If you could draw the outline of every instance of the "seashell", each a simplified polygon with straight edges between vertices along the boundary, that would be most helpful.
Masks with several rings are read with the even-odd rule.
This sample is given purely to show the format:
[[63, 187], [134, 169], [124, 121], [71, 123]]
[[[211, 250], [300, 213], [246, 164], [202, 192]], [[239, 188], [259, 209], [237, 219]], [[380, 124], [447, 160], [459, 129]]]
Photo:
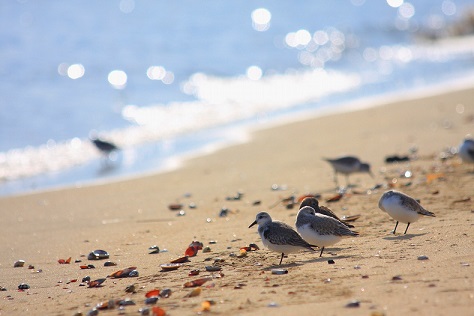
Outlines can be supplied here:
[[15, 262], [14, 265], [15, 269], [17, 267], [23, 267], [25, 263], [25, 261], [23, 260], [19, 260]]
[[214, 272], [221, 271], [222, 269], [221, 267], [217, 266], [207, 266], [205, 267], [206, 271], [210, 272]]
[[133, 270], [129, 273], [128, 277], [137, 277], [139, 276], [139, 272], [137, 270]]
[[90, 264], [88, 265], [81, 265], [80, 268], [83, 269], [94, 269], [95, 267], [95, 266]]
[[145, 304], [147, 305], [151, 305], [156, 304], [159, 299], [159, 297], [157, 296], [153, 296], [155, 297], [149, 297], [145, 300]]
[[25, 290], [30, 289], [30, 286], [29, 285], [25, 283], [22, 283], [18, 285], [18, 289], [21, 290]]
[[200, 311], [202, 311], [209, 312], [211, 309], [211, 305], [212, 305], [210, 301], [205, 301], [201, 303], [201, 307]]
[[331, 259], [329, 261], [328, 259], [328, 264], [335, 264], [335, 261]]
[[108, 277], [115, 278], [120, 278], [129, 277], [131, 272], [137, 270], [134, 270], [138, 267], [131, 267], [121, 270], [119, 270], [115, 272], [108, 276]]
[[58, 262], [60, 264], [70, 264], [71, 260], [71, 257], [69, 257], [69, 258], [65, 260], [66, 259], [59, 259]]
[[199, 275], [200, 271], [196, 269], [195, 270], [191, 270], [188, 275], [189, 276], [194, 276]]
[[188, 207], [191, 209], [193, 209], [197, 208], [197, 206], [194, 202], [190, 202], [192, 203], [189, 203]]
[[164, 310], [161, 308], [157, 306], [154, 306], [152, 309], [152, 315], [157, 316], [165, 316], [166, 314], [165, 310]]
[[89, 282], [91, 280], [90, 276], [85, 276], [87, 277], [82, 278], [82, 282]]
[[91, 309], [86, 315], [87, 316], [95, 316], [99, 315], [99, 311], [95, 308]]
[[91, 252], [90, 252], [88, 256], [88, 259], [91, 260], [95, 260], [108, 259], [109, 257], [109, 253], [103, 250], [95, 250]]
[[185, 296], [186, 297], [195, 297], [200, 295], [202, 291], [201, 287], [198, 287], [194, 289]]
[[7, 289], [5, 287], [1, 286], [0, 287], [0, 291], [7, 291]]
[[150, 309], [147, 307], [143, 307], [145, 308], [141, 308], [138, 310], [140, 314], [141, 315], [145, 316], [146, 315], [150, 315]]
[[207, 246], [203, 248], [202, 252], [205, 253], [211, 252], [211, 248], [208, 246]]
[[350, 222], [355, 221], [360, 218], [361, 215], [359, 214], [355, 215], [346, 215], [342, 216], [342, 218], [341, 219], [346, 222]]
[[156, 289], [155, 289], [148, 291], [145, 295], [145, 297], [149, 298], [152, 297], [156, 297], [160, 295], [160, 290]]
[[326, 202], [335, 202], [340, 200], [343, 196], [344, 195], [340, 193], [338, 194], [337, 194], [326, 200]]
[[198, 279], [191, 281], [187, 282], [183, 285], [185, 288], [201, 286], [202, 285], [211, 279], [212, 278], [207, 277], [205, 278]]
[[185, 216], [186, 214], [187, 213], [183, 210], [180, 210], [177, 214], [177, 216]]
[[153, 251], [149, 252], [149, 254], [156, 254], [160, 252], [160, 250], [158, 246], [156, 245], [152, 245], [154, 246], [150, 246], [148, 249]]
[[88, 286], [89, 288], [96, 287], [101, 287], [101, 285], [106, 279], [104, 278], [100, 278], [102, 279], [99, 279], [89, 282]]
[[198, 249], [198, 250], [202, 250], [203, 248], [203, 243], [198, 241], [194, 241], [188, 246], [190, 247], [194, 247]]
[[36, 268], [32, 265], [28, 265], [28, 269], [33, 269]]
[[239, 258], [243, 258], [247, 256], [247, 250], [241, 248], [238, 255], [235, 257]]
[[137, 305], [136, 304], [136, 303], [132, 300], [128, 298], [121, 300], [118, 301], [118, 305], [123, 306]]
[[173, 204], [169, 204], [168, 207], [171, 210], [181, 210], [183, 208], [183, 204], [179, 203], [171, 203]]
[[164, 271], [171, 271], [179, 269], [179, 268], [184, 265], [181, 263], [168, 263], [164, 264], [161, 264], [160, 266], [163, 272]]
[[190, 259], [189, 261], [188, 256], [183, 256], [185, 257], [181, 257], [177, 259], [171, 261], [170, 263], [181, 263], [190, 262]]
[[195, 247], [191, 247], [191, 246], [187, 248], [185, 252], [185, 256], [190, 257], [196, 256], [198, 252], [198, 249]]
[[100, 310], [113, 309], [115, 308], [115, 301], [113, 300], [108, 300], [110, 301], [105, 301], [101, 302], [96, 305], [96, 309]]
[[104, 263], [104, 266], [117, 266], [117, 263], [109, 261], [108, 261]]
[[167, 288], [166, 288], [161, 291], [159, 296], [163, 298], [169, 298], [167, 297], [171, 296], [172, 293], [171, 289]]
[[424, 255], [420, 256], [419, 255], [417, 259], [420, 260], [428, 260], [429, 259], [428, 256]]
[[288, 270], [286, 269], [272, 269], [271, 272], [273, 274], [279, 275], [284, 274], [288, 274]]

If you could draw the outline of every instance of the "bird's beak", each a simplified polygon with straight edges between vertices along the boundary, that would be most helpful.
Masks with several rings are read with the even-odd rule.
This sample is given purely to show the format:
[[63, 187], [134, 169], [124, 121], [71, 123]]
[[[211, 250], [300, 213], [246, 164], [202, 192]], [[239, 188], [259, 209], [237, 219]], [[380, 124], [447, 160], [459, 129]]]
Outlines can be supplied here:
[[256, 224], [257, 224], [257, 223], [256, 219], [252, 224], [250, 224], [248, 228], [250, 228]]

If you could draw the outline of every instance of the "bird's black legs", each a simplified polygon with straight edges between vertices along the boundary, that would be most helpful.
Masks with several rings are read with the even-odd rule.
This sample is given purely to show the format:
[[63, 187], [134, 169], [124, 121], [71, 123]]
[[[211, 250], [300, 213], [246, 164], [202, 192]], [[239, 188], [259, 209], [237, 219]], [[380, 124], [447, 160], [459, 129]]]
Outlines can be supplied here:
[[409, 226], [410, 226], [410, 223], [408, 223], [405, 231], [404, 234], [406, 234]]
[[279, 265], [281, 265], [284, 255], [284, 253], [282, 253], [281, 258]]
[[320, 257], [321, 257], [324, 250], [324, 248], [323, 246], [320, 253]]
[[394, 230], [392, 232], [394, 235], [395, 233], [399, 222], [397, 220]]

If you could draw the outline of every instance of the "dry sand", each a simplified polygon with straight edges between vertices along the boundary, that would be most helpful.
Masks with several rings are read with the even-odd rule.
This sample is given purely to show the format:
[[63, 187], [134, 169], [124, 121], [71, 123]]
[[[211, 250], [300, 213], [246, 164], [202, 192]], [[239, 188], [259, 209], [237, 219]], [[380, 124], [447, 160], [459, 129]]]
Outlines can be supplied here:
[[[434, 96], [396, 102], [350, 113], [315, 118], [255, 132], [250, 142], [222, 149], [210, 155], [191, 159], [179, 170], [127, 181], [4, 198], [0, 199], [1, 224], [0, 283], [7, 290], [1, 292], [0, 315], [85, 315], [100, 302], [130, 298], [137, 305], [100, 311], [100, 315], [138, 315], [138, 309], [144, 307], [145, 293], [153, 289], [171, 288], [173, 295], [156, 303], [170, 315], [196, 315], [206, 300], [213, 301], [208, 314], [231, 315], [261, 315], [266, 312], [284, 315], [447, 315], [474, 315], [474, 246], [473, 232], [474, 166], [462, 165], [457, 157], [441, 161], [438, 156], [446, 147], [458, 145], [465, 135], [474, 131], [474, 88]], [[278, 201], [291, 196], [299, 197], [310, 193], [322, 194], [320, 201], [339, 215], [361, 214], [355, 225], [361, 237], [346, 239], [326, 250], [321, 259], [319, 253], [303, 252], [288, 255], [281, 267], [289, 270], [287, 275], [273, 275], [270, 270], [278, 264], [280, 255], [264, 249], [255, 227], [248, 228], [258, 211], [268, 211], [273, 217], [294, 226], [297, 208], [289, 209]], [[426, 217], [411, 225], [407, 235], [402, 235], [406, 224], [400, 224], [396, 235], [390, 234], [395, 222], [377, 207], [379, 196], [390, 186], [421, 200], [422, 205], [436, 214], [436, 218]], [[350, 177], [357, 185], [338, 202], [326, 203], [327, 198], [335, 195], [332, 170], [322, 157], [332, 157], [352, 153], [371, 163], [376, 178], [361, 174]], [[198, 254], [177, 271], [161, 272], [160, 265], [182, 256], [192, 240], [199, 240], [212, 251]], [[185, 282], [211, 275], [204, 267], [212, 264], [220, 257], [223, 276], [206, 282], [199, 296], [185, 297], [193, 290], [182, 286]], [[130, 266], [136, 266], [140, 276], [134, 278], [106, 279], [101, 287], [93, 288], [80, 285], [82, 278], [99, 279]], [[416, 161], [385, 165], [384, 157], [394, 154], [405, 155], [414, 147], [418, 148]], [[105, 260], [91, 261], [86, 256], [95, 249], [105, 249], [117, 266], [104, 267]], [[241, 258], [230, 256], [251, 243], [256, 243], [261, 249]], [[178, 202], [184, 204], [185, 216], [179, 216], [167, 206]], [[148, 247], [154, 245], [168, 251], [150, 255]], [[136, 284], [136, 294], [126, 293], [125, 287]], [[17, 291], [19, 283], [28, 283], [30, 290]], [[14, 262], [21, 259], [26, 262], [24, 267], [13, 268]], [[59, 264], [57, 260], [72, 257], [72, 264]], [[218, 215], [224, 206], [230, 210], [225, 218]], [[81, 270], [80, 265], [94, 264], [95, 269]], [[199, 276], [187, 276], [193, 268], [201, 271]], [[345, 307], [352, 300], [359, 301], [359, 307]], [[244, 193], [240, 200], [227, 200], [240, 192]], [[414, 174], [409, 179], [401, 176], [408, 169]], [[287, 190], [271, 190], [273, 184]], [[383, 184], [382, 188], [371, 190], [376, 184]], [[195, 209], [187, 207], [191, 202], [197, 204]], [[418, 256], [427, 256], [428, 260], [418, 260]]]

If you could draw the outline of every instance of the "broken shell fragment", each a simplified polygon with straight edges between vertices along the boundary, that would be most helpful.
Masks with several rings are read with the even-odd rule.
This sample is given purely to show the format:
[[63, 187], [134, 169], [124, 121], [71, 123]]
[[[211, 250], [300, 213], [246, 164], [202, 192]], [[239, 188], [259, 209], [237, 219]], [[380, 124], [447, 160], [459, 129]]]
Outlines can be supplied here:
[[198, 241], [192, 241], [194, 242], [190, 243], [189, 247], [194, 247], [198, 249], [198, 250], [202, 250], [203, 248], [203, 243]]
[[91, 260], [95, 260], [108, 259], [109, 257], [109, 253], [103, 250], [95, 250], [91, 252], [90, 252], [88, 256], [88, 259]]
[[152, 251], [150, 252], [148, 253], [150, 254], [156, 254], [160, 252], [160, 250], [158, 246], [156, 245], [152, 245], [154, 246], [150, 246], [148, 249]]
[[284, 274], [288, 274], [288, 270], [286, 269], [272, 269], [271, 272], [273, 274], [279, 275]]
[[104, 263], [104, 266], [117, 266], [117, 263], [109, 261], [108, 261]]
[[170, 263], [183, 263], [190, 262], [189, 258], [187, 257], [189, 256], [183, 256], [185, 257], [181, 257], [177, 259], [171, 261]]
[[222, 269], [221, 267], [217, 266], [207, 266], [205, 267], [206, 271], [210, 272], [214, 272], [221, 271]]
[[146, 298], [145, 303], [147, 305], [151, 305], [156, 304], [159, 299], [159, 297], [157, 296], [153, 296], [155, 297], [150, 297]]
[[99, 279], [89, 282], [88, 287], [90, 288], [97, 287], [101, 287], [101, 285], [106, 279], [104, 278], [100, 278], [102, 279]]
[[163, 272], [164, 271], [171, 271], [179, 269], [179, 268], [184, 265], [181, 263], [168, 263], [164, 264], [161, 264], [160, 266]]
[[163, 298], [169, 298], [167, 297], [171, 296], [172, 293], [171, 289], [167, 288], [166, 288], [161, 291], [159, 296]]
[[198, 287], [194, 289], [185, 296], [186, 297], [193, 297], [198, 296], [200, 295], [202, 290], [201, 287]]
[[155, 306], [152, 309], [152, 315], [157, 316], [165, 316], [166, 314], [165, 309], [164, 311], [161, 307]]
[[195, 269], [193, 270], [191, 270], [188, 275], [189, 276], [194, 276], [199, 275], [200, 271], [201, 270]]
[[211, 279], [212, 278], [207, 277], [206, 278], [202, 278], [187, 282], [183, 285], [185, 288], [201, 286], [202, 285]]
[[191, 247], [191, 246], [187, 248], [185, 252], [185, 256], [188, 257], [192, 257], [197, 255], [198, 251], [199, 250], [195, 247]]
[[155, 289], [148, 291], [145, 295], [145, 297], [149, 298], [152, 297], [156, 297], [160, 295], [160, 290], [156, 289]]
[[344, 306], [347, 308], [355, 308], [360, 307], [360, 301], [356, 300], [352, 300], [354, 301], [351, 301]]
[[66, 259], [59, 259], [58, 262], [60, 264], [70, 264], [71, 260], [71, 257], [69, 257], [69, 258], [65, 260]]
[[[135, 272], [137, 267], [130, 267], [122, 270], [119, 270], [115, 272], [108, 276], [108, 277], [115, 278], [122, 278], [135, 276], [133, 272], [134, 270]], [[138, 276], [138, 271], [137, 274], [136, 276]]]
[[179, 203], [171, 203], [173, 204], [169, 204], [168, 207], [171, 210], [181, 210], [183, 208], [183, 204]]

